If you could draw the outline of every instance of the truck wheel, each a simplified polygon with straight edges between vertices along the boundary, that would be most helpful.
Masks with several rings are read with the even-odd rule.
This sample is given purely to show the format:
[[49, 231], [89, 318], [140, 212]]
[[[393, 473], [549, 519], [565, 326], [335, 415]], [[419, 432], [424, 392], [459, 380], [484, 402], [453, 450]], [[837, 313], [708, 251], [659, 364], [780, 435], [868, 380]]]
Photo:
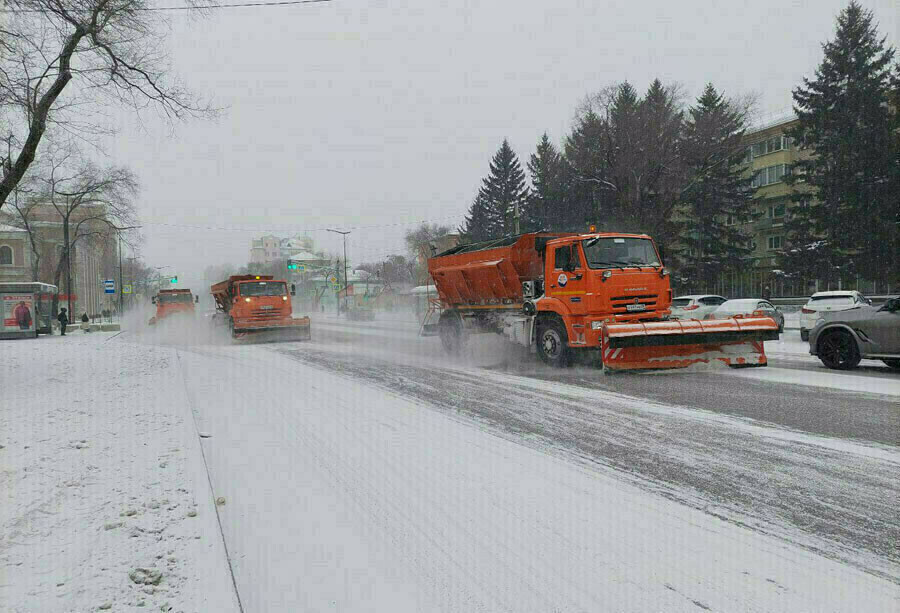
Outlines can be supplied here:
[[569, 366], [571, 359], [571, 352], [567, 344], [567, 335], [564, 323], [552, 317], [539, 322], [537, 329], [537, 354], [542, 361], [550, 366], [562, 367]]
[[855, 340], [850, 333], [844, 330], [833, 330], [824, 334], [818, 341], [818, 347], [817, 352], [823, 364], [829, 368], [843, 370], [853, 369], [859, 364], [861, 357]]
[[900, 358], [888, 358], [882, 360], [889, 368], [900, 371]]
[[465, 334], [461, 318], [458, 313], [452, 311], [448, 311], [441, 314], [438, 324], [438, 331], [444, 351], [451, 355], [458, 355], [461, 351], [465, 343]]

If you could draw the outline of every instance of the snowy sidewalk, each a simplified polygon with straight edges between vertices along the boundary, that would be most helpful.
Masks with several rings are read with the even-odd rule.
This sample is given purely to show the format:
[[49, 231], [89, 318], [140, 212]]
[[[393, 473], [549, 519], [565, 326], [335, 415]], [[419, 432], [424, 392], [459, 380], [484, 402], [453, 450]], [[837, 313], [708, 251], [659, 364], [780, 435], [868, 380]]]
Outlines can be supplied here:
[[4, 367], [0, 373], [0, 594], [0, 610], [12, 612], [161, 611], [237, 611], [236, 602], [197, 435], [172, 349], [132, 344], [111, 333], [74, 333], [64, 338], [56, 336], [23, 341], [1, 341]]

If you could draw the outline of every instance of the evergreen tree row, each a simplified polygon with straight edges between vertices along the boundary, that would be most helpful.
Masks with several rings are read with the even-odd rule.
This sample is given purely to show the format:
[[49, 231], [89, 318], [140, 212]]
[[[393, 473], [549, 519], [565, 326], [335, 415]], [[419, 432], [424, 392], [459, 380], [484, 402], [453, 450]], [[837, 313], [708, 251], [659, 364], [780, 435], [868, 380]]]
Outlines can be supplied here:
[[712, 279], [748, 253], [748, 240], [731, 221], [748, 218], [752, 197], [752, 176], [747, 172], [742, 141], [745, 111], [709, 85], [690, 108], [682, 109], [677, 88], [655, 80], [642, 98], [628, 82], [612, 87], [585, 102], [561, 151], [543, 134], [528, 162], [529, 186], [519, 160], [507, 141], [502, 142], [460, 231], [468, 241], [476, 242], [527, 231], [584, 231], [592, 224], [605, 231], [623, 231], [650, 234], [681, 262], [680, 273], [686, 281]]
[[[744, 137], [748, 108], [708, 85], [692, 105], [685, 107], [677, 87], [655, 80], [642, 96], [627, 81], [608, 88], [584, 101], [560, 149], [544, 133], [527, 163], [528, 178], [507, 140], [500, 145], [460, 231], [468, 241], [480, 241], [527, 231], [584, 231], [592, 223], [602, 230], [648, 233], [667, 250], [667, 259], [684, 285], [709, 286], [724, 272], [747, 270], [751, 239], [742, 223], [750, 220], [755, 196]], [[900, 63], [894, 63], [895, 52], [878, 33], [873, 14], [854, 1], [838, 16], [835, 38], [824, 45], [824, 58], [816, 73], [793, 92], [798, 124], [788, 135], [811, 156], [793, 165], [785, 179], [795, 189], [786, 222], [786, 245], [779, 255], [779, 267], [791, 276], [828, 281], [853, 274], [880, 281], [900, 281]]]

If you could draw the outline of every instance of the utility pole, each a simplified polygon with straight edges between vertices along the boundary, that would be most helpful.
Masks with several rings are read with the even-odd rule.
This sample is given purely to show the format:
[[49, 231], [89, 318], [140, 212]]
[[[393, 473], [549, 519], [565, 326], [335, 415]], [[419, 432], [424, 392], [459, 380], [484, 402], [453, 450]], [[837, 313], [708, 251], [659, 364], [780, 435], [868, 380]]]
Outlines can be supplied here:
[[[67, 318], [72, 322], [72, 300], [71, 277], [71, 246], [69, 243], [69, 229], [68, 218], [66, 218], [64, 226], [64, 236], [66, 259], [66, 279], [67, 301], [68, 312], [67, 313]], [[69, 215], [70, 209], [69, 195], [66, 195], [66, 214]]]
[[346, 236], [352, 232], [350, 231], [342, 231], [331, 229], [327, 229], [327, 231], [339, 234], [341, 234], [343, 238], [344, 269], [344, 289], [345, 303], [347, 299], [349, 281], [347, 273], [347, 264], [346, 241]]
[[130, 295], [129, 304], [133, 309], [134, 303], [135, 295], [135, 268], [134, 261], [139, 258], [131, 256], [127, 258], [130, 262], [129, 271], [130, 283], [132, 287], [132, 292]]
[[122, 246], [120, 233], [117, 230], [118, 246], [119, 270], [119, 316], [120, 322], [122, 317], [124, 308], [123, 305], [123, 280], [122, 257]]

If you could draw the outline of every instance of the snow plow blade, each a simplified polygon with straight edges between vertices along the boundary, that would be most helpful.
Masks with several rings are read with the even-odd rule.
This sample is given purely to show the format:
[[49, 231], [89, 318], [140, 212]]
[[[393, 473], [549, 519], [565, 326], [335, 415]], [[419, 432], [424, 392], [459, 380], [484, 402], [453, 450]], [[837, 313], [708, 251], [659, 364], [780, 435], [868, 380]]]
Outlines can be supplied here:
[[700, 363], [722, 362], [733, 367], [756, 366], [766, 366], [767, 362], [764, 349], [764, 340], [778, 340], [779, 336], [777, 325], [773, 319], [766, 317], [751, 317], [714, 320], [683, 320], [604, 324], [602, 331], [602, 359], [604, 370], [647, 370], [681, 368]]
[[233, 338], [239, 340], [246, 340], [256, 342], [285, 342], [305, 340], [310, 340], [311, 336], [310, 320], [307, 316], [303, 318], [293, 319], [290, 323], [280, 324], [268, 323], [262, 326], [258, 323], [246, 324], [235, 324], [232, 334]]

